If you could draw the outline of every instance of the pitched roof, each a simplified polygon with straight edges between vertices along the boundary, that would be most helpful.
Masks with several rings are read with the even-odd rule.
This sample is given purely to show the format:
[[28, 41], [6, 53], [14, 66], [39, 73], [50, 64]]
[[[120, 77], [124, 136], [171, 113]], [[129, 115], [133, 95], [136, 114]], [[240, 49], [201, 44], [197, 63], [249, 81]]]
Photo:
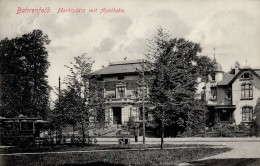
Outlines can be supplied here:
[[260, 69], [256, 69], [254, 70], [255, 72], [256, 73], [260, 76]]
[[141, 64], [141, 60], [137, 60], [133, 61], [127, 61], [115, 62], [108, 64], [110, 65], [99, 70], [93, 72], [92, 74], [95, 75], [106, 75], [111, 74], [128, 73], [135, 73], [142, 69]]
[[[242, 68], [238, 73], [234, 74], [231, 72], [231, 71], [224, 74], [222, 80], [219, 82], [218, 83], [219, 86], [228, 85], [234, 78], [235, 77], [244, 70], [249, 70], [246, 68]], [[254, 69], [248, 68], [253, 71], [259, 76], [260, 76], [260, 70], [258, 69]]]
[[222, 76], [224, 77], [222, 79], [219, 83], [218, 81], [218, 85], [222, 86], [223, 85], [228, 85], [231, 80], [235, 77], [235, 74], [232, 74], [231, 71], [226, 73]]

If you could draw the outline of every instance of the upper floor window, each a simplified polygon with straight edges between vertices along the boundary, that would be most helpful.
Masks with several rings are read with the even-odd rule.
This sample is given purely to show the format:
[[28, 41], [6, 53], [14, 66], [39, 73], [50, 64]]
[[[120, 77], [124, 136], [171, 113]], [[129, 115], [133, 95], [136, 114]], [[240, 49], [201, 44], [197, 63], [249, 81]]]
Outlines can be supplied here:
[[248, 84], [242, 84], [241, 87], [241, 97], [244, 98], [249, 98], [253, 97], [253, 87], [251, 83], [246, 83]]
[[[147, 98], [147, 88], [145, 85], [142, 89], [142, 86], [138, 86], [137, 89], [137, 95], [140, 97], [142, 97], [143, 93], [145, 98], [146, 96]], [[144, 90], [144, 94], [143, 92]]]
[[227, 100], [231, 100], [232, 98], [232, 91], [225, 91], [225, 99]]
[[215, 73], [211, 74], [211, 80], [214, 81], [215, 81]]
[[116, 87], [116, 98], [124, 98], [125, 96], [125, 86], [118, 86], [120, 87]]
[[251, 79], [252, 78], [252, 74], [248, 72], [244, 72], [241, 76], [241, 79]]
[[124, 80], [124, 76], [120, 76], [119, 75], [118, 80]]
[[217, 88], [215, 87], [211, 87], [211, 93], [210, 100], [216, 100], [217, 98]]
[[253, 108], [248, 106], [244, 107], [242, 109], [242, 121], [252, 121], [253, 117]]

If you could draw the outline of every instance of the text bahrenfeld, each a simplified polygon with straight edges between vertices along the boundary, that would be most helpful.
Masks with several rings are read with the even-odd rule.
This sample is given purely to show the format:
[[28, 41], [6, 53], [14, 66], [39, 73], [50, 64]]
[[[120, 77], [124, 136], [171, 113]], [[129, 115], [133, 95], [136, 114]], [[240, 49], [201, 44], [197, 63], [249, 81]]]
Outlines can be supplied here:
[[46, 14], [44, 13], [49, 13], [51, 12], [50, 7], [46, 7], [32, 8], [22, 7], [18, 7], [17, 10], [16, 14], [27, 13], [33, 13], [38, 14], [42, 13]]

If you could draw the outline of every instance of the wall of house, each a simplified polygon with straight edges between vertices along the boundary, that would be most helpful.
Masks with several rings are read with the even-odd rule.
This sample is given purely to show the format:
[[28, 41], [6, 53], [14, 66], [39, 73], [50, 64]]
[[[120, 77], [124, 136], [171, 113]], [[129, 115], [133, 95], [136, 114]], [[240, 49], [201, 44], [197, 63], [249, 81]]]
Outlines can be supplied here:
[[[242, 73], [241, 73], [233, 83], [232, 86], [232, 104], [237, 106], [234, 112], [233, 116], [237, 125], [241, 123], [242, 121], [242, 107], [247, 106], [252, 106], [254, 110], [254, 108], [255, 106], [258, 98], [260, 97], [260, 89], [258, 89], [253, 83], [253, 97], [254, 98], [245, 100], [241, 99], [241, 84], [244, 82], [252, 82], [249, 80], [240, 80]], [[254, 74], [253, 77], [255, 83], [256, 81], [259, 85], [260, 84], [260, 80]]]
[[[206, 86], [206, 101], [210, 101], [208, 102], [215, 105], [232, 105], [232, 98], [231, 100], [227, 99], [226, 98], [226, 90], [231, 90], [231, 87], [225, 86], [215, 86], [217, 84], [214, 82], [210, 83], [209, 82]], [[211, 93], [211, 86], [214, 86], [217, 88], [217, 96], [216, 100], [212, 100], [210, 99], [212, 91]]]
[[[105, 109], [106, 113], [106, 117], [105, 117], [107, 122], [110, 122], [110, 124], [113, 124], [113, 107], [121, 107], [121, 116], [122, 124], [126, 124], [128, 121], [130, 116], [135, 117], [135, 120], [139, 120], [139, 107], [135, 106], [136, 105], [131, 104], [132, 99], [136, 99], [134, 92], [135, 91], [137, 87], [137, 83], [139, 82], [139, 76], [137, 75], [120, 75], [120, 77], [124, 77], [124, 79], [118, 79], [119, 75], [115, 76], [111, 76], [107, 77], [105, 76], [104, 75], [103, 80], [105, 83], [105, 90], [104, 95], [107, 97], [115, 98], [116, 96], [116, 87], [120, 82], [126, 85], [125, 94], [125, 98], [129, 98], [128, 99], [127, 101], [111, 100], [107, 102], [107, 105]], [[126, 102], [130, 102], [131, 103], [126, 103]]]
[[115, 94], [116, 86], [119, 82], [123, 82], [126, 86], [125, 97], [132, 98], [134, 97], [134, 90], [135, 90], [137, 86], [136, 87], [136, 83], [138, 80], [138, 76], [134, 75], [123, 75], [124, 79], [122, 80], [118, 80], [118, 76], [110, 77], [104, 77], [105, 85], [105, 96], [114, 96], [115, 98]]
[[228, 90], [228, 87], [224, 86], [218, 86], [217, 89], [217, 99], [216, 101], [217, 105], [230, 105], [232, 104], [232, 100], [226, 99], [226, 90]]
[[[129, 120], [130, 115], [131, 116], [136, 118], [134, 119], [137, 120], [139, 119], [139, 111], [138, 107], [135, 107], [131, 105], [125, 105], [121, 106], [115, 106], [117, 107], [121, 107], [121, 116], [122, 124], [126, 124]], [[109, 124], [113, 124], [113, 106], [110, 106], [106, 107], [106, 121], [109, 122], [111, 123]]]

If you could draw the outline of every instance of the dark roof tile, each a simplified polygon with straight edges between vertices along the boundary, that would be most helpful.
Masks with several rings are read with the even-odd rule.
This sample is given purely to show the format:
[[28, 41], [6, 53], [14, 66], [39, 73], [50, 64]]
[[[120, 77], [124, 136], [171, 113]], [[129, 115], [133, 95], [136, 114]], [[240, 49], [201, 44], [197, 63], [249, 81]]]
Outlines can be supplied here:
[[219, 86], [228, 85], [230, 81], [234, 78], [235, 75], [233, 74], [230, 73], [232, 72], [228, 72], [224, 74], [222, 80], [219, 82], [218, 83]]
[[136, 61], [130, 61], [116, 62], [110, 63], [109, 66], [103, 68], [99, 70], [93, 72], [92, 74], [95, 75], [106, 75], [111, 74], [128, 73], [134, 73], [142, 70], [140, 62], [142, 61], [138, 60]]

